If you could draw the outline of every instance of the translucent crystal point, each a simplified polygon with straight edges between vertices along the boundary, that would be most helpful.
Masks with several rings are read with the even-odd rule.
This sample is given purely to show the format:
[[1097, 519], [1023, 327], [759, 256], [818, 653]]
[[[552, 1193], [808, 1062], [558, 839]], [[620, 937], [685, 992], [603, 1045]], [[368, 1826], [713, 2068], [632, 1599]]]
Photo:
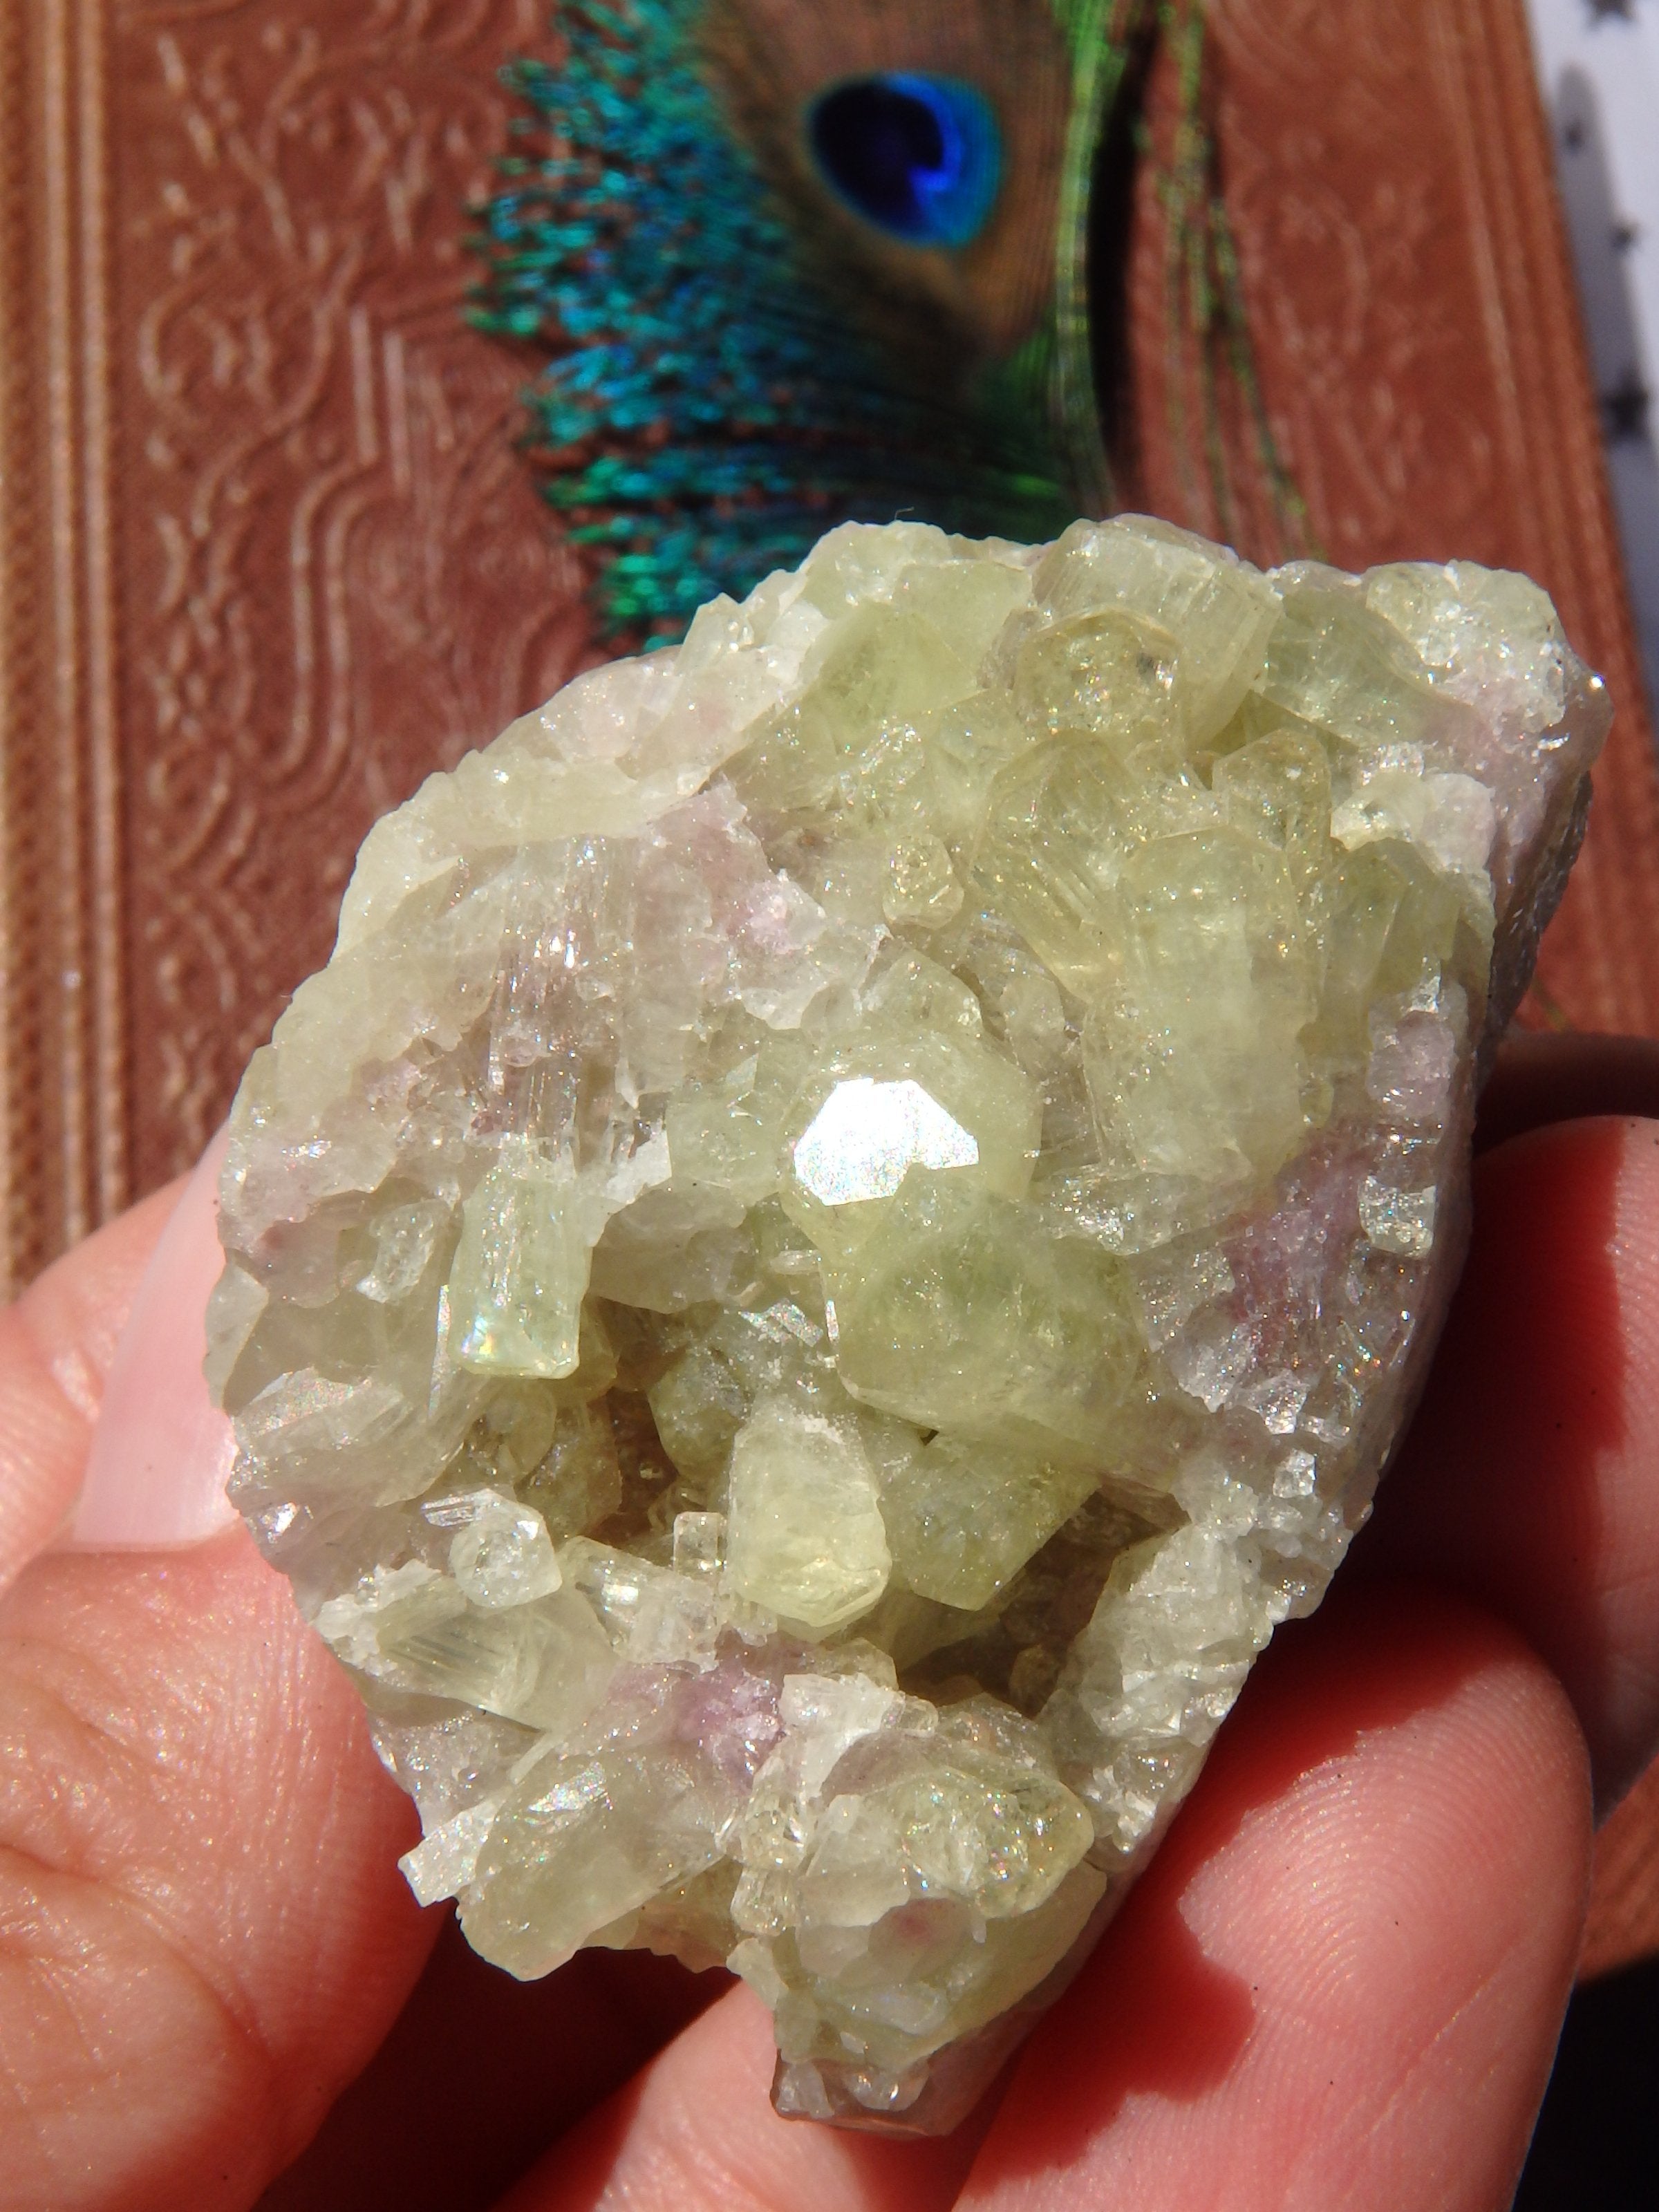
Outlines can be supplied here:
[[404, 1863], [422, 1902], [454, 1896], [472, 1943], [517, 1975], [550, 1972], [584, 1944], [647, 1947], [740, 1973], [775, 2014], [781, 2111], [895, 2129], [952, 2125], [1146, 1863], [1273, 1626], [1316, 1605], [1368, 1507], [1461, 1261], [1468, 1139], [1483, 1049], [1509, 1019], [1573, 853], [1608, 708], [1534, 586], [1464, 564], [1263, 573], [1168, 525], [1121, 518], [1036, 549], [960, 541], [913, 524], [832, 532], [798, 572], [701, 611], [683, 647], [586, 675], [377, 826], [362, 848], [330, 966], [301, 989], [248, 1072], [233, 1115], [210, 1366], [240, 1435], [235, 1494], [258, 1540], [362, 1690], [385, 1759], [418, 1800], [425, 1838]]

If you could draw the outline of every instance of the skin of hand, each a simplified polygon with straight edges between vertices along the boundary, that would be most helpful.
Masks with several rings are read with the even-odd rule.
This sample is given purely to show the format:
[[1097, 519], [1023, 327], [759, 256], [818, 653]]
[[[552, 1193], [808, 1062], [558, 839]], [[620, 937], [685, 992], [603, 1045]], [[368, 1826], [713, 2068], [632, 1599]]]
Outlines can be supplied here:
[[1158, 1856], [1090, 1962], [970, 2124], [944, 2142], [899, 2142], [779, 2121], [769, 2111], [770, 2023], [743, 1988], [645, 1958], [589, 1951], [542, 1984], [517, 1985], [465, 1951], [446, 1907], [419, 1912], [394, 1864], [418, 1833], [411, 1807], [378, 1766], [355, 1692], [238, 1525], [171, 1551], [64, 1551], [50, 1544], [76, 1498], [121, 1328], [178, 1192], [158, 1193], [52, 1267], [0, 1320], [0, 2212], [207, 2212], [505, 2207], [511, 2212], [921, 2212], [1261, 2211], [1498, 2212], [1513, 2191], [1571, 1983], [1588, 1884], [1592, 1808], [1617, 1799], [1659, 1740], [1659, 1047], [1609, 1040], [1531, 1040], [1507, 1048], [1484, 1106], [1473, 1252], [1422, 1407], [1355, 1555], [1317, 1616], [1279, 1632]]

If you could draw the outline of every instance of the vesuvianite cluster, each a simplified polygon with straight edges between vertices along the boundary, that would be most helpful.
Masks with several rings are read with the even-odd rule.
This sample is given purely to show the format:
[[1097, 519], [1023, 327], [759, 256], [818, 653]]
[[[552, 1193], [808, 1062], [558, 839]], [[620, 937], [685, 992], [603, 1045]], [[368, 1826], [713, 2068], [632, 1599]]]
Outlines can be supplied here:
[[298, 992], [237, 1098], [221, 1212], [228, 1264], [210, 1314], [210, 1370], [238, 1425], [237, 1502], [368, 1701], [384, 1758], [417, 1798], [426, 1837], [405, 1863], [422, 1899], [456, 1895], [472, 1944], [518, 1975], [544, 1974], [586, 1942], [728, 1963], [775, 2012], [781, 2110], [932, 2127], [951, 2122], [1144, 1861], [1274, 1624], [1315, 1604], [1364, 1511], [1455, 1268], [1478, 1048], [1509, 1015], [1571, 859], [1607, 707], [1534, 586], [1465, 564], [1262, 573], [1162, 524], [1120, 519], [1033, 550], [906, 526], [836, 531], [798, 572], [702, 610], [681, 648], [588, 674], [380, 823], [364, 845], [330, 965]]

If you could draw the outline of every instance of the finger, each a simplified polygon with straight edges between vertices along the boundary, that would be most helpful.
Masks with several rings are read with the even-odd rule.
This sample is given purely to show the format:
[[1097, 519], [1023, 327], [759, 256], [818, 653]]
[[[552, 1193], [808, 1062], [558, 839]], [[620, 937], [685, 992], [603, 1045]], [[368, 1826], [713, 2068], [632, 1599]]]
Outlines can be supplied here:
[[[668, 2203], [685, 2195], [689, 2171], [713, 2167], [710, 2197], [735, 2193], [743, 2203], [878, 2202], [887, 2189], [908, 2203], [948, 2200], [955, 2170], [951, 2160], [882, 2145], [859, 2147], [848, 2157], [837, 2142], [828, 2173], [799, 2139], [805, 2132], [775, 2121], [763, 2100], [771, 2062], [764, 2016], [741, 1992], [709, 2017], [598, 2124], [584, 2131], [580, 2146], [560, 2150], [556, 2171], [538, 2176], [516, 2203], [598, 2203], [631, 2192]], [[1640, 1306], [1639, 1287], [1621, 1280], [1626, 1257], [1615, 1227], [1622, 1210], [1626, 1232], [1644, 1195], [1643, 1164], [1575, 1133], [1551, 1174], [1564, 1179], [1555, 1194], [1569, 1237], [1598, 1218], [1615, 1228], [1599, 1255], [1611, 1273], [1612, 1303]], [[1621, 1495], [1643, 1495], [1643, 1469], [1626, 1464], [1617, 1469]], [[1513, 1260], [1494, 1272], [1507, 1280], [1536, 1267], [1533, 1259]], [[1604, 1184], [1601, 1212], [1582, 1202], [1599, 1174]], [[710, 2112], [720, 2115], [720, 2143], [709, 2142]], [[1549, 1103], [1541, 1091], [1534, 1094], [1532, 1110], [1544, 1111]], [[1564, 1103], [1583, 1103], [1582, 1089]]]
[[[444, 1915], [418, 1915], [394, 1863], [416, 1832], [411, 1808], [379, 1768], [356, 1692], [240, 1531], [184, 1554], [40, 1559], [0, 1607], [0, 2206], [243, 2203], [293, 2156], [386, 2032]], [[466, 2119], [494, 2129], [499, 2180], [520, 2169], [550, 2134], [623, 2079], [699, 2002], [641, 1962], [595, 1955], [564, 1990], [524, 1991], [482, 1968], [460, 1989], [452, 1976], [434, 1995], [466, 2008], [429, 2040], [404, 2037], [333, 2133], [337, 2165], [360, 2154], [374, 2096], [403, 2100], [402, 2142], [425, 2147], [420, 2183], [477, 2180], [479, 2160], [422, 2065], [443, 2050], [476, 2093]], [[75, 1492], [104, 1381], [139, 1281], [165, 1305], [178, 1285], [155, 1282], [157, 1231], [185, 1212], [168, 1192], [70, 1255], [40, 1283], [0, 1347], [0, 1407], [13, 1408], [0, 1505], [36, 1500], [33, 1541], [58, 1525]], [[192, 1421], [155, 1386], [160, 1363], [138, 1380], [151, 1438], [193, 1437]], [[527, 2080], [520, 2054], [502, 2055], [511, 2030], [534, 2047], [540, 2069]]]
[[[327, 2101], [362, 2064], [396, 2009], [428, 1941], [392, 1863], [413, 1832], [409, 1806], [379, 1770], [351, 1688], [240, 1533], [174, 1559], [43, 1557], [20, 1576], [0, 1608], [0, 2205], [242, 2203], [305, 2139]], [[7, 1315], [0, 1338], [0, 1514], [14, 1569], [58, 1526], [74, 1497], [118, 1338], [177, 1194], [165, 1192], [64, 1257]]]
[[106, 1360], [104, 1360], [104, 1363], [106, 1363]]
[[288, 1589], [240, 1531], [168, 1559], [47, 1557], [25, 1573], [0, 1611], [0, 2206], [245, 2205], [301, 2145], [384, 2034], [418, 1971], [430, 1937], [394, 1865], [416, 1833], [411, 1808], [374, 1759], [358, 1698], [330, 1655], [299, 1620]]
[[364, 2206], [396, 2205], [400, 2212], [444, 2212], [493, 2203], [564, 2131], [620, 2085], [722, 1991], [727, 1978], [720, 1973], [694, 1975], [647, 1954], [586, 1950], [553, 1978], [526, 1984], [490, 1966], [471, 1950], [447, 1906], [439, 1938], [416, 1990], [365, 2073], [338, 2099], [313, 2142], [262, 2196], [258, 2212], [363, 2212]]
[[1476, 1164], [1474, 1243], [1419, 1414], [1352, 1563], [1355, 1574], [1421, 1574], [1476, 1598], [1516, 1626], [1562, 1678], [1590, 1743], [1600, 1802], [1610, 1803], [1648, 1761], [1659, 1730], [1659, 1121], [1601, 1120], [1543, 1128], [1505, 1144]]
[[58, 1532], [75, 1502], [106, 1374], [137, 1288], [183, 1184], [175, 1184], [144, 1200], [52, 1265], [11, 1306], [0, 1310], [0, 1592]]
[[[989, 2128], [961, 2202], [980, 2207], [1224, 2208], [1498, 2204], [1517, 2171], [1570, 1984], [1587, 1880], [1589, 1820], [1583, 1748], [1559, 1686], [1506, 1630], [1448, 1601], [1396, 1592], [1294, 1631], [1263, 1665], [1153, 1868], [1018, 2067], [997, 2115], [943, 2142], [896, 2143], [777, 2120], [764, 2101], [773, 2060], [767, 2017], [744, 1990], [723, 2000], [543, 2163], [501, 2212], [586, 2212], [639, 2203], [732, 2212], [934, 2212], [957, 2202], [976, 2129]], [[1462, 2195], [1436, 2189], [1462, 2161], [1476, 2185]]]
[[740, 1984], [715, 2003], [623, 2090], [565, 2138], [506, 2200], [497, 2212], [597, 2212], [597, 2207], [672, 2207], [674, 2212], [929, 2212], [952, 2203], [989, 2114], [976, 2114], [951, 2137], [928, 2141], [892, 2140], [778, 2118], [768, 2101], [775, 2058], [771, 2019], [758, 2000]]
[[1511, 1033], [1500, 1045], [1489, 1080], [1480, 1099], [1475, 1138], [1477, 1150], [1485, 1151], [1531, 1128], [1564, 1121], [1610, 1115], [1659, 1118], [1659, 1040], [1626, 1036]]
[[205, 1540], [236, 1522], [225, 1487], [235, 1462], [233, 1424], [210, 1395], [205, 1374], [207, 1305], [224, 1265], [217, 1224], [217, 1186], [228, 1134], [222, 1129], [189, 1177], [151, 1255], [109, 1367], [69, 1539], [76, 1549], [177, 1549]]
[[960, 2202], [965, 2212], [1066, 2212], [1133, 2203], [1138, 2212], [1492, 2212], [1510, 2203], [1568, 1994], [1588, 1878], [1589, 1820], [1583, 1747], [1560, 1688], [1533, 1655], [1496, 1624], [1449, 1603], [1391, 1594], [1288, 1632], [1259, 1670], [1169, 1841], [1089, 1966], [1027, 2047]]
[[[1499, 1297], [1547, 1316], [1523, 1360], [1536, 1390], [1552, 1389], [1589, 1401], [1606, 1390], [1607, 1346], [1628, 1329], [1632, 1357], [1616, 1356], [1620, 1373], [1649, 1371], [1640, 1256], [1655, 1247], [1637, 1222], [1653, 1199], [1649, 1161], [1631, 1131], [1602, 1127], [1555, 1132], [1533, 1141], [1550, 1149], [1518, 1178], [1503, 1154], [1482, 1168], [1482, 1235], [1468, 1290], [1479, 1314], [1490, 1315]], [[1627, 1538], [1639, 1531], [1652, 1483], [1639, 1445], [1640, 1418], [1617, 1425], [1621, 1450], [1610, 1461], [1590, 1425], [1577, 1457], [1586, 1476], [1611, 1484], [1623, 1522], [1610, 1551], [1630, 1553]], [[1505, 1401], [1511, 1364], [1487, 1322], [1451, 1355], [1446, 1370], [1465, 1406]], [[1480, 1501], [1481, 1469], [1493, 1470], [1500, 1510], [1513, 1452], [1488, 1462], [1479, 1453], [1477, 1432], [1464, 1455], [1465, 1480], [1472, 1501]], [[1585, 1373], [1555, 1321], [1559, 1302], [1601, 1353], [1602, 1381]], [[1435, 1553], [1432, 1515], [1401, 1556], [1418, 1565]], [[1582, 1561], [1590, 1583], [1612, 1560], [1600, 1551]], [[1561, 1431], [1583, 1426], [1583, 1402], [1563, 1413]], [[1548, 1200], [1529, 1187], [1532, 1175], [1540, 1176]], [[712, 2015], [701, 2032], [712, 2038], [717, 2023]], [[1571, 1355], [1565, 1364], [1553, 1355], [1565, 1347]], [[1391, 1484], [1383, 1519], [1394, 1510]], [[1495, 1362], [1493, 1371], [1482, 1372], [1482, 1358]], [[1639, 1437], [1636, 1450], [1626, 1450], [1632, 1433]], [[1553, 1237], [1559, 1263], [1547, 1252]], [[658, 2094], [669, 2094], [666, 2075]]]

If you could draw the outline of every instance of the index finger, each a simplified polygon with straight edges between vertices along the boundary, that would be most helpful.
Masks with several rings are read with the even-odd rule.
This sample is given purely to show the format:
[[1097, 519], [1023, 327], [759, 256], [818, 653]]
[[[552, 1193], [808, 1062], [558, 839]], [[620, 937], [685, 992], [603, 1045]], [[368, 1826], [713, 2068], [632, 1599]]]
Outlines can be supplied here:
[[0, 1593], [9, 1587], [31, 1559], [52, 1540], [71, 1511], [81, 1484], [103, 1387], [137, 1287], [181, 1189], [183, 1178], [141, 1202], [47, 1268], [11, 1305], [0, 1310]]

